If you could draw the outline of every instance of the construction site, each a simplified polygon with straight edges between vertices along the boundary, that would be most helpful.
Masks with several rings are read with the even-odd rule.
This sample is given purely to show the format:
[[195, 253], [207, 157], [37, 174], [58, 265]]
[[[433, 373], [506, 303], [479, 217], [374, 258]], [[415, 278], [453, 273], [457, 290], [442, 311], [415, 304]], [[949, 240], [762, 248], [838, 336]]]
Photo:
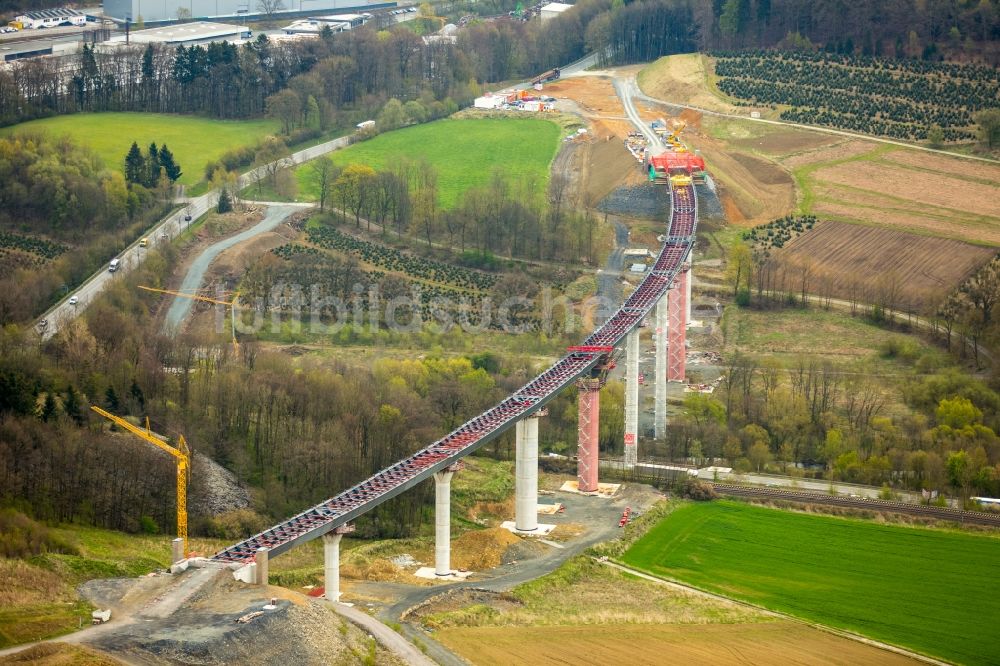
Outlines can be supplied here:
[[[718, 141], [701, 127], [701, 112], [661, 104], [640, 92], [633, 67], [613, 71], [556, 69], [509, 89], [483, 95], [464, 113], [515, 120], [530, 113], [565, 116], [550, 172], [566, 180], [566, 204], [602, 216], [609, 251], [579, 279], [593, 281], [593, 297], [604, 302], [583, 320], [592, 328], [555, 357], [535, 356], [532, 374], [507, 377], [489, 396], [497, 401], [419, 441], [403, 417], [394, 443], [407, 442], [409, 454], [377, 457], [379, 471], [349, 485], [318, 471], [315, 483], [327, 498], [310, 506], [289, 501], [262, 482], [253, 490], [174, 428], [93, 405], [100, 426], [124, 445], [155, 450], [171, 473], [177, 522], [148, 537], [170, 544], [169, 565], [142, 576], [95, 577], [76, 590], [91, 607], [91, 626], [63, 637], [0, 650], [0, 663], [370, 663], [385, 664], [558, 663], [580, 644], [605, 661], [635, 648], [640, 663], [656, 663], [666, 652], [682, 659], [727, 661], [728, 649], [765, 663], [780, 654], [809, 663], [828, 663], [826, 654], [841, 654], [852, 663], [918, 663], [913, 653], [842, 631], [827, 631], [749, 603], [626, 569], [614, 559], [672, 508], [664, 488], [687, 487], [691, 498], [762, 497], [770, 503], [815, 502], [846, 511], [899, 511], [918, 521], [956, 521], [993, 528], [1000, 518], [956, 504], [930, 507], [918, 493], [883, 496], [877, 487], [817, 481], [779, 490], [759, 473], [747, 487], [748, 474], [696, 453], [667, 456], [668, 428], [697, 398], [706, 400], [727, 381], [723, 346], [724, 250], [714, 234], [730, 218], [746, 222], [788, 210], [788, 199], [777, 196], [753, 210], [733, 186], [720, 188], [711, 169]], [[170, 358], [169, 381], [184, 385], [230, 358], [268, 364], [242, 318], [261, 309], [234, 276], [253, 269], [267, 280], [279, 254], [313, 231], [305, 205], [288, 198], [241, 211], [239, 234], [195, 234], [172, 282], [138, 284], [138, 290], [165, 298], [157, 319], [164, 335], [187, 332], [224, 341], [209, 353], [191, 348], [187, 360]], [[389, 523], [396, 498], [423, 492], [428, 531], [399, 538], [373, 539], [365, 521]], [[382, 250], [385, 260], [359, 238], [363, 219], [341, 213], [349, 231], [329, 236], [365, 257], [370, 269], [378, 259], [402, 265], [410, 255]], [[388, 373], [416, 372], [412, 352], [384, 347], [379, 353], [400, 363], [380, 368], [363, 344], [351, 339], [340, 352]], [[545, 424], [557, 408], [575, 422], [575, 439], [547, 448]], [[261, 524], [248, 509], [265, 496], [290, 509], [275, 524]], [[262, 458], [257, 435], [268, 426], [266, 410], [239, 416], [254, 424], [245, 448]], [[290, 358], [317, 354], [318, 343], [305, 337], [293, 344], [267, 343]], [[372, 426], [361, 422], [355, 431], [304, 433], [298, 455], [311, 461], [309, 437], [354, 436]], [[188, 504], [195, 504], [218, 533], [199, 538]], [[695, 648], [670, 624], [699, 624], [706, 632]], [[247, 513], [232, 539], [212, 517]], [[203, 206], [194, 199], [169, 220], [180, 237], [182, 222]], [[621, 390], [621, 407], [602, 408], [602, 388]], [[518, 654], [511, 635], [529, 633], [533, 653]], [[607, 422], [622, 425], [613, 454], [606, 440]], [[518, 8], [519, 16], [558, 11], [559, 7]], [[661, 627], [642, 641], [634, 634], [642, 624]], [[211, 479], [190, 499], [193, 475]], [[304, 164], [321, 152], [308, 150], [289, 161]], [[549, 618], [548, 612], [579, 620], [579, 626]], [[396, 419], [387, 398], [379, 419]], [[429, 275], [440, 268], [429, 259], [418, 267]], [[305, 375], [321, 367], [304, 363], [295, 370]], [[213, 279], [229, 287], [206, 290]], [[508, 442], [508, 456], [494, 455]]]

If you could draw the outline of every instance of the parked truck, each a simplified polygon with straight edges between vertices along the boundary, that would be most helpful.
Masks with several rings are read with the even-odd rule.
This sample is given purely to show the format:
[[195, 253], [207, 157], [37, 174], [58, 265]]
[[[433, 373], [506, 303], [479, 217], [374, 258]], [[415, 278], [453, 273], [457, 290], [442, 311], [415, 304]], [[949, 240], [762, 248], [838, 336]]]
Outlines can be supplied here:
[[547, 82], [559, 79], [560, 77], [560, 68], [555, 68], [540, 75], [532, 80], [532, 85], [538, 85]]

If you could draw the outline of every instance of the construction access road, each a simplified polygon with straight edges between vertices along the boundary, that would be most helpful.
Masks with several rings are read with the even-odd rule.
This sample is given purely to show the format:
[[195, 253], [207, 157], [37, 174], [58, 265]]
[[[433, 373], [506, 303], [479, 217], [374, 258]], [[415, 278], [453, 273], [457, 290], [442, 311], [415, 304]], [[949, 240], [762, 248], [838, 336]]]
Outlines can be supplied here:
[[[224, 251], [236, 245], [275, 228], [294, 213], [315, 207], [314, 204], [284, 203], [269, 203], [262, 221], [242, 232], [221, 240], [211, 245], [195, 258], [184, 277], [179, 290], [185, 293], [194, 293], [203, 286], [204, 277], [211, 264]], [[178, 330], [193, 306], [193, 299], [175, 297], [166, 315], [164, 326], [164, 333]]]

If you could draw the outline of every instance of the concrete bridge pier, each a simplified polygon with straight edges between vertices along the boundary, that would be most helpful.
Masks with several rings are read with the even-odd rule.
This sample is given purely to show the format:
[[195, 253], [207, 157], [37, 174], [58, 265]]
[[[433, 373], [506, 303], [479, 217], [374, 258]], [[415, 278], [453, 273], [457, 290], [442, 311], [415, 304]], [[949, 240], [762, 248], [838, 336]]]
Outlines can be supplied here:
[[452, 574], [450, 559], [450, 485], [452, 477], [461, 467], [461, 463], [456, 463], [434, 474], [435, 488], [435, 572], [436, 576], [448, 576]]
[[600, 402], [599, 398], [602, 381], [596, 378], [577, 379], [578, 395], [578, 488], [579, 492], [596, 492], [598, 488], [599, 444], [599, 416]]
[[655, 325], [654, 334], [655, 356], [654, 380], [655, 394], [654, 437], [658, 440], [665, 439], [666, 433], [667, 343], [668, 306], [666, 294], [658, 301], [655, 312]]
[[269, 583], [269, 549], [265, 547], [257, 548], [255, 557], [256, 571], [256, 583], [266, 587]]
[[547, 414], [544, 409], [527, 416], [516, 423], [515, 498], [515, 530], [527, 532], [538, 530], [538, 423], [540, 417]]
[[638, 423], [639, 394], [638, 389], [640, 334], [640, 328], [635, 328], [626, 337], [625, 399], [624, 432], [624, 463], [626, 467], [634, 467], [637, 463]]
[[339, 581], [339, 547], [343, 534], [353, 532], [354, 525], [343, 525], [323, 535], [324, 553], [324, 575], [325, 595], [328, 601], [338, 602], [341, 595]]

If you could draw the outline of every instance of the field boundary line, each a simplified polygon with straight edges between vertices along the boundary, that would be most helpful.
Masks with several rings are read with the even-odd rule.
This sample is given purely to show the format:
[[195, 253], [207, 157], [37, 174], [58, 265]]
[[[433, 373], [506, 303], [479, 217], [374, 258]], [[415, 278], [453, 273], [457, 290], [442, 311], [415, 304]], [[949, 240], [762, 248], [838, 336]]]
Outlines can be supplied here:
[[749, 602], [721, 595], [678, 580], [654, 575], [621, 563], [616, 560], [593, 557], [593, 559], [601, 564], [664, 586], [722, 601], [760, 611], [767, 615], [779, 618], [874, 647], [886, 651], [894, 653], [936, 666], [951, 666], [950, 663], [929, 656], [845, 630], [820, 624]]

